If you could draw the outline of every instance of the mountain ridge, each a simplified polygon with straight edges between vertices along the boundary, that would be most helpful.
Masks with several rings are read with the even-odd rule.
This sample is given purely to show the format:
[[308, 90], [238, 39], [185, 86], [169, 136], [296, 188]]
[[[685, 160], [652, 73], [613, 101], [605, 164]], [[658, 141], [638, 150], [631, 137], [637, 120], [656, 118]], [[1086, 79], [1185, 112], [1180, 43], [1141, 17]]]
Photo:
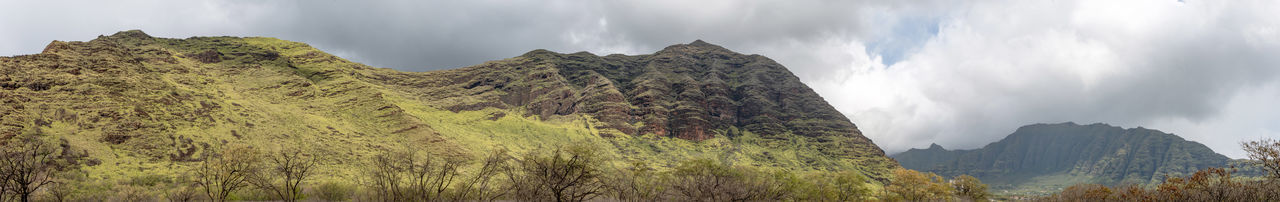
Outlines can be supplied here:
[[404, 72], [351, 62], [300, 43], [264, 37], [194, 37], [183, 39], [156, 38], [134, 29], [84, 42], [51, 42], [41, 54], [0, 57], [0, 103], [0, 135], [7, 137], [22, 133], [43, 133], [59, 138], [102, 164], [87, 169], [98, 177], [115, 179], [157, 174], [176, 174], [220, 145], [235, 143], [271, 148], [294, 144], [317, 148], [325, 175], [339, 177], [356, 175], [349, 171], [374, 152], [395, 147], [431, 148], [424, 152], [452, 156], [477, 156], [492, 150], [528, 151], [568, 144], [593, 144], [606, 154], [625, 161], [644, 161], [660, 167], [672, 165], [681, 159], [711, 158], [734, 164], [793, 170], [855, 170], [882, 182], [897, 163], [888, 158], [847, 119], [778, 63], [760, 55], [743, 55], [700, 40], [671, 46], [652, 54], [598, 56], [584, 52], [564, 54], [539, 49], [514, 57], [456, 69], [422, 72]]
[[1068, 183], [1050, 182], [1054, 179], [1070, 175], [1074, 183], [1094, 183], [1111, 185], [1130, 184], [1155, 184], [1163, 181], [1165, 176], [1179, 176], [1210, 167], [1229, 167], [1233, 161], [1225, 156], [1214, 152], [1205, 145], [1156, 130], [1139, 127], [1127, 129], [1100, 123], [1083, 125], [1067, 122], [1055, 124], [1034, 124], [1020, 127], [1008, 136], [981, 148], [968, 150], [947, 150], [935, 144], [926, 149], [912, 149], [902, 153], [891, 155], [905, 168], [934, 172], [948, 176], [965, 174], [977, 177], [989, 183], [1006, 189], [1031, 185], [1040, 186], [1048, 184], [1054, 186], [1071, 185]]

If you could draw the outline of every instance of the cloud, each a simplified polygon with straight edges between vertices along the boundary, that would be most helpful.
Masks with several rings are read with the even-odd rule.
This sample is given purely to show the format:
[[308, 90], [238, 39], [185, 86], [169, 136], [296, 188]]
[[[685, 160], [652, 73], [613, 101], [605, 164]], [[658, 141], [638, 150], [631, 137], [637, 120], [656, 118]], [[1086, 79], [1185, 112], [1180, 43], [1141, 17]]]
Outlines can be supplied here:
[[930, 0], [896, 1], [732, 1], [726, 0], [692, 1], [656, 0], [643, 1], [499, 0], [457, 1], [174, 1], [142, 0], [114, 2], [56, 1], [0, 1], [0, 55], [35, 54], [51, 40], [84, 40], [126, 29], [141, 29], [155, 36], [177, 37], [221, 35], [266, 36], [309, 43], [321, 49], [358, 62], [410, 71], [449, 69], [515, 56], [534, 49], [573, 52], [647, 54], [669, 45], [701, 39], [747, 54], [762, 54], [782, 63], [849, 117], [875, 142], [891, 153], [936, 142], [949, 148], [977, 148], [1003, 137], [1022, 125], [1044, 122], [1110, 123], [1118, 126], [1155, 128], [1203, 143], [1234, 158], [1244, 157], [1235, 142], [1262, 137], [1280, 137], [1280, 108], [1270, 106], [1280, 100], [1280, 56], [1280, 18], [1273, 17], [1280, 7], [1275, 1], [1140, 0], [1136, 1], [952, 1]]
[[[1278, 99], [1277, 94], [1257, 89], [1274, 89], [1280, 72], [1280, 60], [1273, 56], [1280, 46], [1272, 42], [1279, 38], [1273, 31], [1280, 23], [1269, 16], [1277, 7], [1274, 2], [1250, 1], [1129, 1], [1121, 3], [1109, 1], [1019, 1], [1015, 2], [970, 2], [964, 11], [945, 17], [937, 35], [904, 60], [891, 66], [853, 65], [845, 78], [819, 78], [811, 82], [841, 110], [847, 113], [890, 152], [899, 152], [911, 147], [925, 147], [932, 141], [951, 148], [976, 148], [1003, 137], [1020, 125], [1038, 122], [1102, 122], [1127, 127], [1147, 127], [1175, 133], [1185, 138], [1207, 144], [1217, 151], [1236, 158], [1244, 157], [1236, 142], [1261, 137], [1280, 137], [1274, 126], [1280, 119], [1255, 112], [1275, 112], [1274, 107], [1261, 101]], [[891, 97], [886, 100], [868, 102], [859, 100], [868, 97]], [[885, 93], [881, 90], [886, 86], [906, 88]], [[831, 93], [838, 90], [852, 93]]]

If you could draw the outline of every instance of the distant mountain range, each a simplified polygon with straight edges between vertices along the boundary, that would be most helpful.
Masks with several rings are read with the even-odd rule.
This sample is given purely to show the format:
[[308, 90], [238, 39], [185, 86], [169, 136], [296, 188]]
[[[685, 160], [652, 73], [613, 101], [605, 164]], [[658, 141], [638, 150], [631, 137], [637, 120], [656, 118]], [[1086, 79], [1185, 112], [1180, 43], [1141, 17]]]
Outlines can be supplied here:
[[515, 154], [581, 143], [598, 148], [601, 154], [623, 161], [640, 161], [659, 168], [696, 158], [713, 158], [732, 164], [792, 170], [851, 170], [886, 182], [889, 170], [899, 166], [849, 121], [783, 66], [764, 56], [740, 54], [703, 41], [671, 46], [652, 54], [599, 56], [585, 52], [566, 54], [537, 50], [515, 57], [457, 69], [425, 72], [405, 72], [355, 63], [297, 42], [261, 37], [193, 37], [184, 39], [156, 38], [134, 29], [84, 42], [53, 41], [40, 54], [0, 57], [0, 125], [0, 137], [8, 138], [21, 133], [41, 133], [61, 140], [66, 148], [86, 152], [93, 163], [84, 169], [94, 178], [127, 180], [138, 176], [179, 174], [222, 144], [237, 143], [260, 147], [299, 145], [315, 149], [321, 164], [321, 178], [356, 176], [362, 161], [387, 148], [405, 147], [445, 156], [476, 157], [501, 149]]
[[905, 168], [933, 172], [946, 176], [967, 175], [975, 176], [998, 189], [1020, 189], [1059, 188], [1078, 183], [1094, 183], [1108, 185], [1135, 184], [1150, 184], [1162, 182], [1166, 176], [1175, 176], [1187, 174], [1209, 167], [1230, 167], [1234, 161], [1197, 142], [1189, 141], [1175, 135], [1141, 127], [1128, 129], [1102, 124], [1080, 125], [1068, 122], [1056, 124], [1037, 124], [1020, 127], [1013, 133], [999, 141], [974, 150], [947, 150], [935, 144], [926, 149], [913, 149], [891, 156]]

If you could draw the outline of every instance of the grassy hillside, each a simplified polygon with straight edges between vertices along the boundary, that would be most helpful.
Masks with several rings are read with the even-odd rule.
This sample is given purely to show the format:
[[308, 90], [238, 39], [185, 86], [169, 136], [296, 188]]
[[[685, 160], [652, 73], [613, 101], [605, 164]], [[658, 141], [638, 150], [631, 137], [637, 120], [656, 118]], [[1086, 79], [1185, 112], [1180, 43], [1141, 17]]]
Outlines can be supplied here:
[[675, 46], [651, 55], [601, 57], [585, 53], [561, 54], [538, 50], [522, 56], [459, 69], [428, 72], [403, 72], [353, 63], [300, 43], [271, 38], [195, 37], [184, 39], [153, 38], [136, 29], [84, 42], [53, 42], [40, 54], [0, 57], [0, 136], [9, 137], [24, 133], [42, 133], [66, 141], [69, 150], [87, 152], [90, 160], [84, 168], [91, 180], [125, 181], [152, 176], [181, 176], [210, 151], [232, 143], [262, 148], [307, 147], [320, 159], [319, 179], [348, 182], [371, 155], [392, 148], [410, 148], [435, 155], [474, 158], [498, 149], [520, 152], [555, 148], [570, 144], [592, 146], [622, 166], [638, 160], [661, 170], [691, 158], [709, 158], [771, 170], [854, 171], [883, 182], [890, 168], [898, 166], [858, 131], [856, 127], [779, 65], [764, 57], [741, 55], [703, 42]]

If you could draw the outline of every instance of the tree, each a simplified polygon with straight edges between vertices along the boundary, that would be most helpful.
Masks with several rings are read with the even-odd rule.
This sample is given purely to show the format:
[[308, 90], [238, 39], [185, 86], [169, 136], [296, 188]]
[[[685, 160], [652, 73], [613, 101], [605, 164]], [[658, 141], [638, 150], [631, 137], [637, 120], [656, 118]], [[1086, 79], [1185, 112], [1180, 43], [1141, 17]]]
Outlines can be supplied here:
[[744, 189], [747, 185], [745, 180], [746, 175], [743, 171], [721, 164], [715, 160], [707, 159], [696, 159], [680, 163], [674, 170], [671, 190], [673, 191], [680, 201], [741, 201], [749, 199], [751, 194]]
[[488, 155], [474, 175], [462, 182], [459, 186], [453, 199], [455, 201], [473, 200], [492, 201], [503, 196], [506, 192], [502, 190], [496, 190], [494, 177], [498, 175], [504, 169], [510, 166], [509, 163], [510, 157], [505, 150], [496, 150]]
[[887, 197], [910, 201], [943, 200], [950, 198], [952, 192], [954, 192], [941, 176], [931, 173], [921, 173], [917, 171], [901, 168], [897, 168], [893, 171], [894, 177], [890, 184], [886, 189], [891, 195]]
[[1124, 186], [1115, 188], [1117, 197], [1116, 198], [1121, 201], [1157, 201], [1153, 193], [1136, 184], [1130, 184]]
[[1050, 196], [1048, 201], [1107, 201], [1114, 198], [1112, 198], [1113, 191], [1109, 188], [1105, 186], [1096, 184], [1078, 184], [1065, 188], [1061, 193]]
[[403, 187], [403, 179], [407, 176], [406, 172], [409, 168], [404, 161], [412, 155], [404, 152], [390, 151], [386, 151], [375, 156], [370, 164], [366, 172], [368, 180], [365, 185], [376, 192], [376, 200], [383, 201], [409, 201], [410, 197]]
[[416, 196], [415, 200], [422, 201], [441, 201], [446, 199], [446, 192], [453, 184], [455, 180], [460, 174], [457, 169], [464, 164], [460, 159], [440, 159], [429, 156], [424, 156], [420, 158], [411, 154], [407, 159], [405, 167], [408, 168], [409, 181], [408, 185], [413, 195]]
[[[482, 167], [480, 174], [487, 175], [462, 180], [463, 185], [455, 185], [462, 176], [458, 169], [465, 166], [467, 162], [454, 158], [439, 158], [429, 155], [422, 155], [408, 148], [384, 152], [375, 157], [368, 172], [370, 180], [368, 186], [377, 192], [380, 201], [443, 201], [452, 198], [459, 200], [468, 195], [478, 187], [483, 187], [487, 188], [492, 174], [496, 173], [497, 159], [486, 159], [495, 162], [486, 162], [488, 167]], [[463, 187], [453, 190], [457, 186]]]
[[835, 173], [823, 172], [819, 172], [811, 173], [806, 176], [806, 181], [813, 182], [806, 187], [802, 197], [797, 198], [804, 201], [856, 201], [865, 200], [865, 197], [871, 194], [871, 190], [866, 185], [868, 178], [859, 172], [851, 171], [840, 171]]
[[642, 161], [634, 161], [630, 168], [619, 169], [604, 178], [607, 195], [608, 195], [619, 201], [660, 201], [661, 194], [666, 190], [666, 184], [669, 180], [668, 176], [657, 172]]
[[1232, 180], [1232, 171], [1227, 169], [1219, 168], [1206, 168], [1186, 177], [1175, 177], [1166, 179], [1165, 183], [1159, 186], [1162, 191], [1176, 197], [1175, 200], [1206, 201], [1233, 201], [1230, 199], [1243, 199], [1248, 198], [1241, 196], [1245, 186], [1241, 183]]
[[842, 201], [849, 201], [860, 200], [865, 196], [870, 195], [871, 191], [866, 185], [869, 180], [866, 176], [860, 173], [852, 171], [841, 171], [832, 178], [831, 187], [835, 189], [838, 196], [835, 200]]
[[718, 161], [710, 159], [696, 159], [680, 163], [672, 173], [670, 189], [675, 200], [680, 201], [776, 201], [795, 197], [795, 194], [802, 184], [799, 178], [789, 172], [780, 170], [771, 172], [762, 171], [747, 167], [737, 167], [723, 164]]
[[248, 182], [258, 188], [269, 192], [277, 196], [279, 200], [291, 202], [295, 201], [301, 197], [302, 191], [301, 185], [312, 173], [312, 169], [316, 166], [317, 160], [316, 156], [304, 153], [302, 149], [298, 148], [287, 148], [264, 155], [266, 166], [248, 176]]
[[3, 185], [0, 189], [0, 201], [8, 200], [3, 195], [12, 192], [23, 202], [30, 201], [31, 195], [41, 188], [54, 183], [54, 176], [58, 173], [74, 167], [62, 158], [63, 149], [45, 142], [36, 135], [19, 135], [3, 142], [4, 147], [0, 152], [0, 179], [4, 180]]
[[932, 179], [929, 183], [927, 187], [929, 200], [951, 200], [955, 191], [951, 185], [947, 183], [946, 179], [936, 174], [930, 172], [926, 174]]
[[580, 146], [572, 146], [562, 149], [556, 149], [549, 153], [532, 152], [520, 160], [519, 173], [508, 174], [513, 189], [520, 199], [535, 201], [584, 201], [592, 199], [602, 192], [603, 185], [600, 179], [601, 171], [599, 167], [603, 159], [588, 147]]
[[1240, 143], [1247, 153], [1249, 158], [1255, 161], [1256, 164], [1266, 170], [1271, 180], [1280, 180], [1280, 141], [1272, 139], [1261, 139], [1263, 140], [1258, 140]]
[[975, 177], [967, 175], [961, 175], [954, 178], [951, 184], [955, 191], [955, 195], [962, 197], [968, 200], [977, 201], [983, 201], [988, 199], [989, 195], [987, 191], [988, 187]]
[[206, 195], [210, 200], [219, 201], [226, 201], [228, 196], [233, 192], [249, 185], [248, 180], [249, 176], [258, 171], [259, 156], [258, 151], [251, 147], [242, 145], [230, 145], [225, 150], [205, 156], [199, 168], [196, 169], [197, 181], [197, 185], [203, 188]]

